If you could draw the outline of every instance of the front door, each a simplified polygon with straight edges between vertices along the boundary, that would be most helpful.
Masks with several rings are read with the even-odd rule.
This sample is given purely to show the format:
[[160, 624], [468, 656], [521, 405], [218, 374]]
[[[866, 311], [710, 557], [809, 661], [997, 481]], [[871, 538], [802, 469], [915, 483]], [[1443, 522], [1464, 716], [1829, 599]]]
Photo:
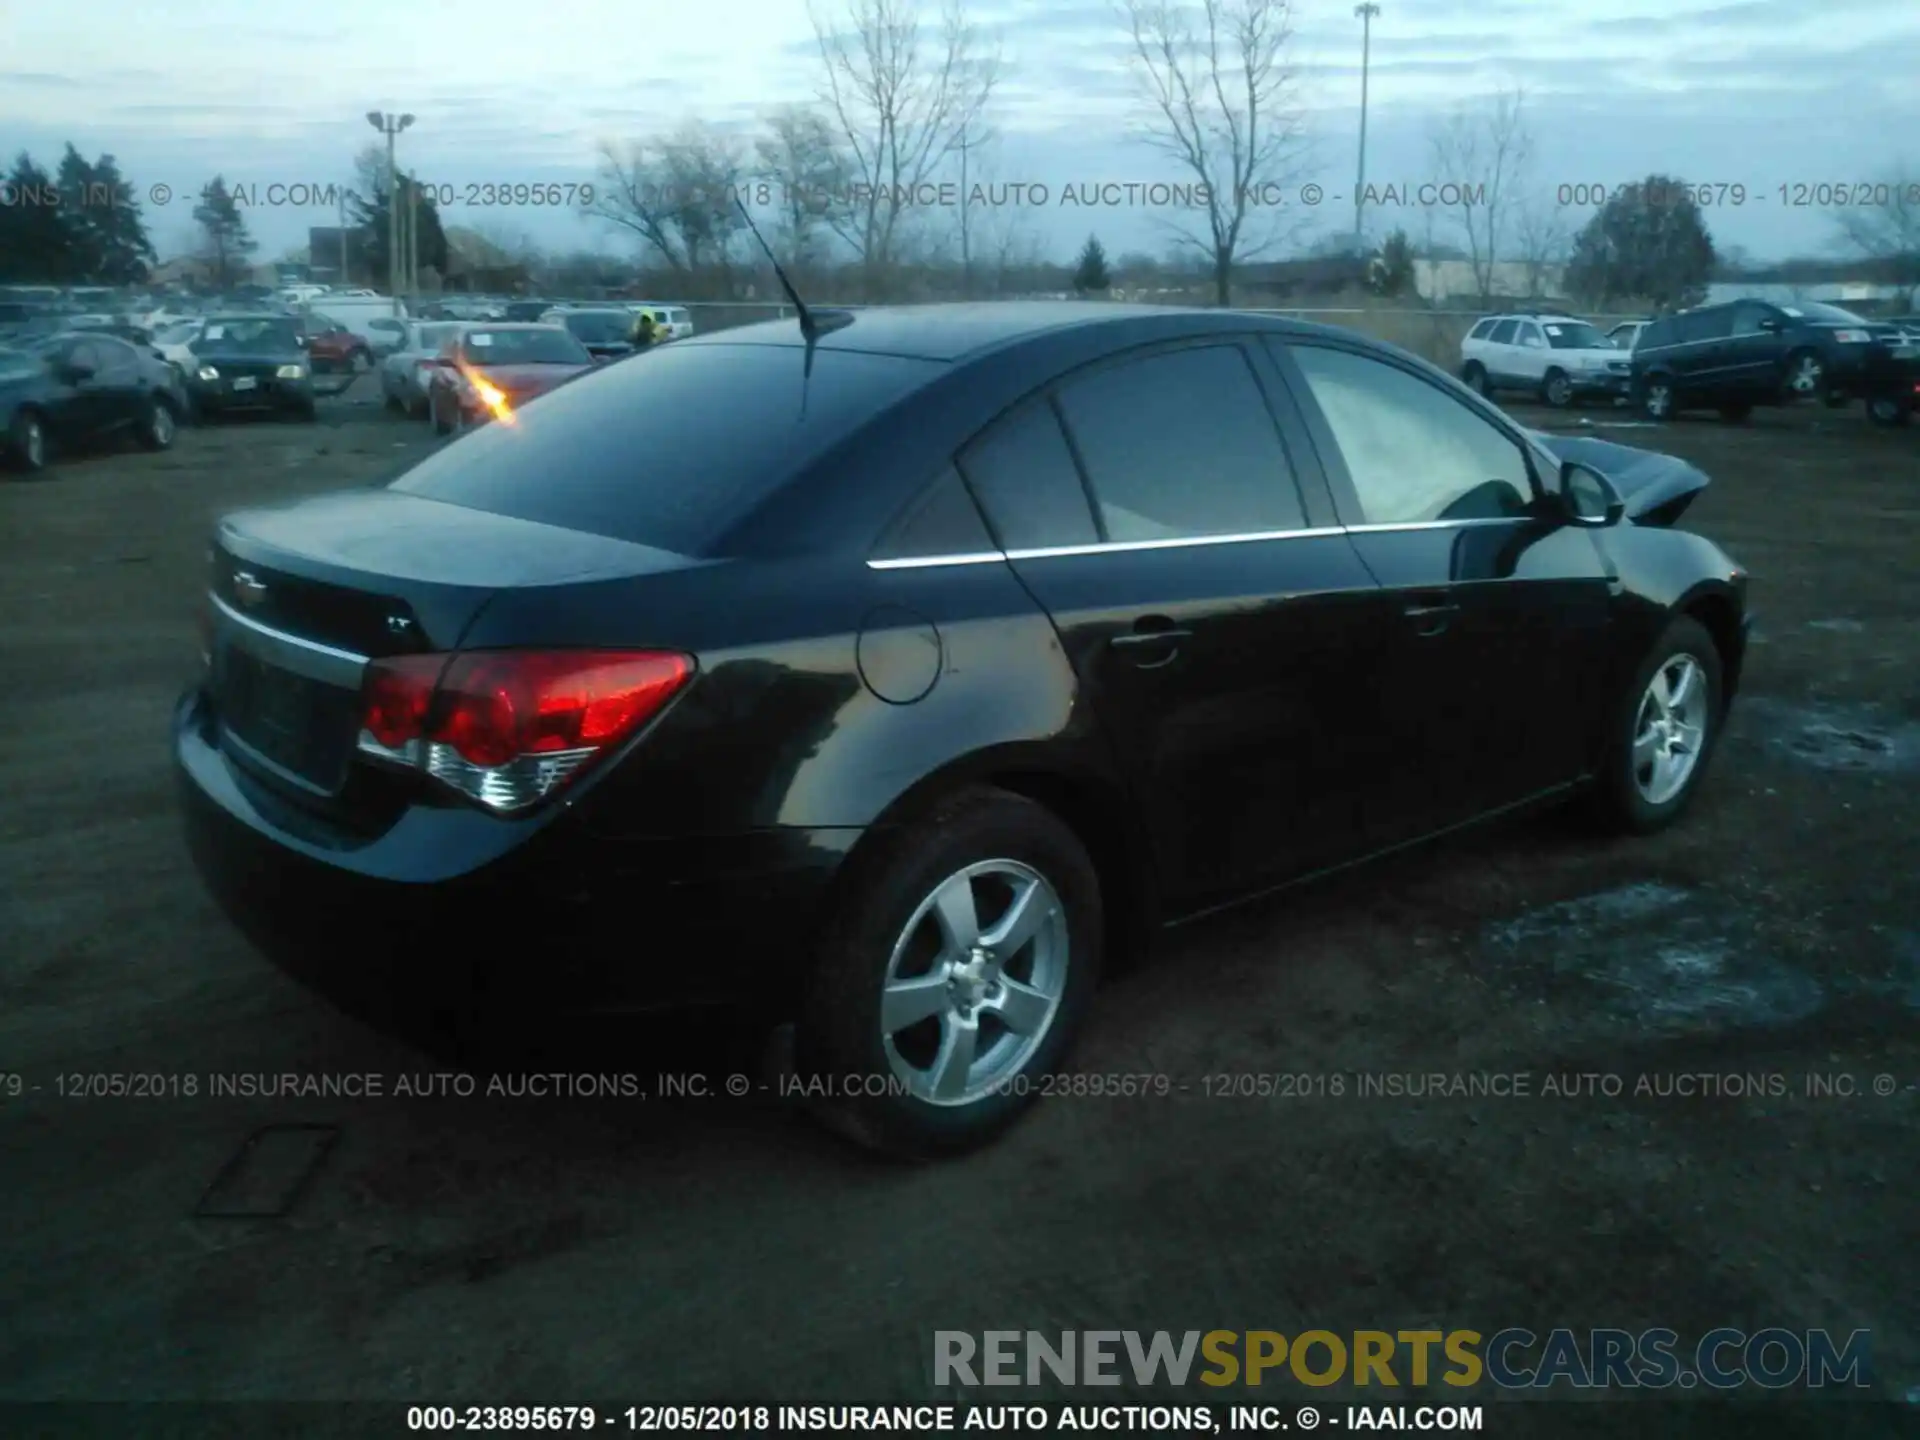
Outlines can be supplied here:
[[1084, 700], [1113, 750], [1149, 826], [1160, 887], [1175, 908], [1190, 909], [1357, 854], [1365, 847], [1362, 748], [1376, 717], [1367, 671], [1391, 640], [1375, 585], [1336, 526], [1317, 471], [1296, 468], [1260, 380], [1269, 363], [1247, 345], [1217, 339], [1136, 353], [1076, 377], [1000, 422], [964, 452], [959, 462], [1023, 582], [1050, 615], [1079, 676]]
[[1275, 345], [1296, 385], [1341, 518], [1371, 573], [1395, 602], [1401, 619], [1380, 762], [1391, 782], [1369, 824], [1374, 842], [1383, 846], [1413, 839], [1573, 781], [1585, 770], [1603, 676], [1613, 588], [1609, 568], [1591, 532], [1561, 522], [1536, 473], [1535, 450], [1490, 407], [1481, 407], [1411, 369], [1373, 355], [1318, 342]]

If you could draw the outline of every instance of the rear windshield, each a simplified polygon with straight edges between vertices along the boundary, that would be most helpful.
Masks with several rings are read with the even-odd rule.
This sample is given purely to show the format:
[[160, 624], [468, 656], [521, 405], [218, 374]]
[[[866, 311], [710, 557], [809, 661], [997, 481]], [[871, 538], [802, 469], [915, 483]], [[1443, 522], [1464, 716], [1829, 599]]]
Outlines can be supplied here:
[[627, 340], [630, 324], [629, 317], [620, 312], [574, 312], [561, 317], [567, 329], [584, 341], [592, 343], [621, 342]]
[[544, 329], [476, 329], [467, 331], [461, 348], [463, 356], [471, 363], [480, 367], [546, 363], [582, 365], [591, 363], [592, 357], [574, 337], [559, 328]]
[[837, 351], [818, 352], [802, 410], [803, 351], [797, 347], [694, 343], [660, 348], [593, 372], [532, 402], [510, 424], [490, 423], [431, 453], [391, 485], [395, 490], [511, 517], [599, 534], [698, 557], [789, 476], [946, 367], [937, 362]]
[[1862, 317], [1839, 307], [1817, 302], [1797, 302], [1793, 305], [1781, 307], [1786, 314], [1792, 317], [1809, 319], [1818, 323], [1864, 325], [1868, 323]]

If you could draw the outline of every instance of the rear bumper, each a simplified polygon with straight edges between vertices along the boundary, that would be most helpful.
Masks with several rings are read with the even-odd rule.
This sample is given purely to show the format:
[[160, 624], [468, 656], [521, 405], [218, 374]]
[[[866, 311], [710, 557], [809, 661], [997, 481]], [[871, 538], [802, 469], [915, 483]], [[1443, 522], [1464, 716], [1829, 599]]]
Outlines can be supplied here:
[[200, 878], [226, 915], [273, 965], [352, 1013], [374, 1020], [450, 1012], [506, 1016], [643, 1012], [728, 1004], [785, 1011], [798, 993], [833, 878], [859, 832], [783, 830], [712, 839], [633, 839], [603, 835], [565, 808], [532, 820], [502, 820], [462, 806], [415, 806], [379, 836], [351, 835], [295, 806], [220, 750], [198, 690], [183, 696], [174, 717], [175, 772], [189, 849]]
[[1569, 376], [1575, 393], [1585, 395], [1626, 396], [1631, 387], [1631, 375], [1623, 373], [1599, 372], [1581, 372]]

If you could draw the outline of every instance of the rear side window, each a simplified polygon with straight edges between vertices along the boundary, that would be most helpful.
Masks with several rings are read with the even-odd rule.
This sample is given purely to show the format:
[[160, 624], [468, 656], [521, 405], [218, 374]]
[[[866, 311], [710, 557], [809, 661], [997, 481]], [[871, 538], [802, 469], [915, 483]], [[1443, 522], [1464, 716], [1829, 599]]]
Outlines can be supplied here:
[[[599, 534], [695, 556], [707, 554], [724, 533], [805, 466], [947, 368], [939, 362], [829, 350], [819, 350], [803, 397], [803, 351], [796, 346], [701, 344], [667, 346], [629, 362], [596, 370], [531, 402], [508, 425], [488, 424], [431, 453], [392, 484], [395, 490], [511, 517]], [[751, 423], [731, 423], [728, 416], [751, 417]]]
[[1107, 368], [1067, 385], [1060, 393], [1062, 415], [1082, 461], [1109, 541], [1132, 542], [1291, 530], [1305, 527], [1302, 503], [1273, 418], [1245, 352], [1237, 345], [1211, 345], [1162, 352]]
[[1100, 536], [1072, 454], [1050, 403], [1032, 402], [996, 423], [961, 454], [958, 465], [987, 515], [1003, 548], [1019, 550], [1098, 543]]
[[950, 466], [893, 524], [872, 555], [881, 560], [928, 559], [990, 553], [997, 548], [959, 472]]
[[1488, 338], [1492, 343], [1505, 344], [1513, 343], [1517, 322], [1510, 320], [1504, 320], [1497, 323]]
[[1486, 338], [1497, 322], [1490, 318], [1478, 322], [1469, 333], [1467, 338], [1478, 340]]

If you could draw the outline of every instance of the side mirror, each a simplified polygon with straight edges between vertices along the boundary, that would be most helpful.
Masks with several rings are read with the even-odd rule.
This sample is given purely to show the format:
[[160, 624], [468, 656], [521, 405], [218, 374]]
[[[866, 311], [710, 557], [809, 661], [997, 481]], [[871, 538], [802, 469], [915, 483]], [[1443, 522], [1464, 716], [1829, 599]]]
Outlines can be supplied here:
[[1599, 470], [1577, 461], [1566, 461], [1561, 465], [1558, 492], [1564, 516], [1569, 523], [1588, 528], [1607, 528], [1619, 524], [1624, 515], [1624, 499], [1610, 480]]
[[1758, 328], [1764, 332], [1779, 332], [1782, 327], [1781, 322], [1776, 318], [1769, 317], [1761, 319], [1758, 323]]

